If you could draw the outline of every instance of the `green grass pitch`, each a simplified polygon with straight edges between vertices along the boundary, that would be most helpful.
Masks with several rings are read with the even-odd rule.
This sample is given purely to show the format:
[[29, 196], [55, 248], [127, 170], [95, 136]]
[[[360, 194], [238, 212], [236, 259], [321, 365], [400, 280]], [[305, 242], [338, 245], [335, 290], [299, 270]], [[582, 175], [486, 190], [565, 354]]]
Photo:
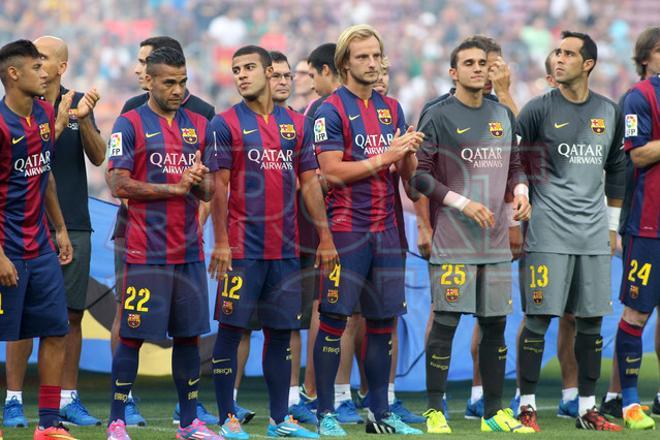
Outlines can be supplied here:
[[[632, 436], [636, 439], [660, 439], [659, 431], [635, 432], [626, 430], [622, 433], [600, 433], [577, 430], [573, 420], [562, 419], [555, 417], [561, 386], [558, 362], [554, 360], [544, 368], [537, 398], [539, 409], [539, 423], [543, 431], [532, 436], [539, 439], [585, 439], [621, 436]], [[139, 407], [150, 425], [142, 428], [129, 428], [129, 433], [134, 440], [175, 439], [175, 429], [170, 420], [177, 396], [170, 378], [151, 378], [139, 377], [134, 393], [140, 398]], [[469, 382], [451, 382], [448, 389], [450, 414], [450, 425], [455, 433], [451, 436], [469, 439], [479, 439], [501, 437], [508, 434], [482, 434], [479, 430], [479, 422], [464, 420], [463, 413], [470, 390]], [[266, 390], [262, 378], [247, 378], [239, 394], [240, 404], [256, 411], [257, 415], [245, 428], [252, 438], [265, 438], [266, 423], [268, 423]], [[109, 410], [110, 380], [109, 375], [82, 373], [80, 380], [80, 395], [93, 415], [107, 419]], [[30, 421], [30, 429], [4, 429], [4, 440], [31, 439], [37, 415], [36, 401], [37, 381], [35, 367], [30, 367], [24, 395], [26, 414]], [[640, 393], [643, 401], [651, 402], [658, 388], [658, 365], [654, 354], [647, 354], [644, 358], [640, 381]], [[80, 440], [105, 439], [105, 426], [87, 428], [73, 427], [71, 433]], [[424, 393], [397, 393], [411, 410], [420, 413], [426, 409]], [[207, 408], [215, 412], [215, 402], [211, 377], [202, 377], [200, 395]], [[601, 397], [606, 389], [612, 361], [607, 359], [603, 363], [597, 398]], [[372, 439], [377, 436], [365, 434], [363, 425], [346, 426], [351, 439]], [[515, 383], [507, 380], [504, 405], [514, 393]], [[432, 438], [425, 434], [420, 438]], [[660, 419], [655, 419], [660, 425]]]

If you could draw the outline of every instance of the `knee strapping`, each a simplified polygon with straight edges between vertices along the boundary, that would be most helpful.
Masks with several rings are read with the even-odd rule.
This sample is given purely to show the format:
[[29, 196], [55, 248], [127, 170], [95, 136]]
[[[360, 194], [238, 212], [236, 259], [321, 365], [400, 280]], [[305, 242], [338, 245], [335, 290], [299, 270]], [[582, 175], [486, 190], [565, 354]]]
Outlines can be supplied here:
[[506, 324], [506, 317], [499, 316], [497, 317], [481, 317], [477, 319], [481, 330], [481, 343], [486, 342], [490, 344], [504, 345], [504, 335]]
[[591, 318], [576, 318], [576, 327], [577, 333], [580, 333], [588, 335], [600, 335], [601, 331], [602, 323], [602, 317], [595, 317]]
[[319, 318], [320, 322], [319, 326], [319, 330], [330, 334], [337, 337], [341, 337], [342, 336], [347, 324], [347, 317], [339, 315], [321, 313]]
[[177, 337], [173, 338], [173, 345], [197, 346], [199, 345], [199, 339], [198, 335], [193, 337]]
[[550, 316], [540, 315], [527, 315], [525, 318], [525, 328], [526, 328], [534, 333], [541, 335], [545, 335], [550, 324], [551, 318]]
[[395, 319], [390, 317], [389, 319], [377, 320], [366, 319], [366, 329], [367, 333], [371, 333], [372, 334], [376, 333], [383, 334], [387, 333], [391, 334], [393, 330]]
[[434, 324], [437, 323], [446, 327], [457, 327], [459, 323], [461, 315], [460, 313], [446, 312], [434, 312], [434, 316], [433, 318]]

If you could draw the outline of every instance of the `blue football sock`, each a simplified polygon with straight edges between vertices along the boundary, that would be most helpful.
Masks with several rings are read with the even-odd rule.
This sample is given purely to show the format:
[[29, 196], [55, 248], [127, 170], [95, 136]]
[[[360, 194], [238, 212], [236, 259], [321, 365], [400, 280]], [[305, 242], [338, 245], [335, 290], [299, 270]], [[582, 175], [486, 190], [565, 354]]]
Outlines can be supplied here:
[[290, 330], [279, 330], [268, 328], [263, 328], [265, 338], [262, 359], [262, 367], [269, 394], [270, 410], [271, 417], [275, 423], [279, 423], [283, 422], [288, 412], [288, 395], [290, 382], [291, 372]]
[[369, 390], [370, 408], [376, 420], [379, 421], [386, 417], [389, 411], [388, 398], [387, 394], [390, 370], [392, 349], [391, 342], [391, 338], [393, 326], [393, 319], [379, 320], [371, 320], [367, 319], [366, 328], [366, 338], [363, 350], [363, 358], [364, 368]]
[[178, 396], [180, 409], [179, 419], [181, 427], [186, 427], [190, 425], [196, 417], [196, 411], [198, 391], [198, 385], [200, 378], [200, 357], [197, 337], [191, 338], [174, 338], [172, 357], [172, 373]]
[[315, 383], [316, 381], [318, 406], [317, 413], [320, 415], [330, 412], [334, 412], [334, 384], [340, 361], [340, 344], [341, 336], [346, 326], [346, 320], [337, 319], [321, 314], [319, 330], [314, 347]]
[[139, 351], [143, 340], [129, 339], [122, 338], [114, 354], [112, 365], [112, 398], [110, 415], [108, 424], [120, 419], [125, 422], [125, 406], [130, 391], [136, 378], [137, 374], [139, 358]]
[[637, 386], [643, 351], [642, 340], [642, 327], [630, 324], [621, 319], [616, 336], [616, 353], [618, 364], [619, 375], [622, 391], [623, 407], [640, 402]]
[[242, 338], [243, 330], [239, 328], [220, 324], [214, 347], [212, 362], [212, 371], [220, 421], [221, 424], [230, 414], [235, 415], [236, 412], [234, 406], [233, 394], [237, 365], [237, 355], [238, 347]]

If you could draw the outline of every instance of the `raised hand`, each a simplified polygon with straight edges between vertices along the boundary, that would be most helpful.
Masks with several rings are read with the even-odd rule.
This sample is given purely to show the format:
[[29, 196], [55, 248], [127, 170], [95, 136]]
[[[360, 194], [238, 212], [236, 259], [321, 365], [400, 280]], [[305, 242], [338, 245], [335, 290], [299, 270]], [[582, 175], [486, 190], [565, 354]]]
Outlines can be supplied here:
[[77, 108], [73, 111], [77, 118], [82, 119], [90, 115], [96, 104], [100, 99], [100, 95], [96, 88], [92, 88], [86, 93], [84, 95], [78, 103]]

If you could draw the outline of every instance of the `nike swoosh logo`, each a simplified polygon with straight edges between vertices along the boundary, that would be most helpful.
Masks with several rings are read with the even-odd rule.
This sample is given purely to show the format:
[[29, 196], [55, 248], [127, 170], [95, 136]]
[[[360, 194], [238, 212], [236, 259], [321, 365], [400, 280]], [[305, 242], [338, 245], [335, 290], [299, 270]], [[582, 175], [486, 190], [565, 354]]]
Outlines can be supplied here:
[[358, 115], [350, 115], [348, 116], [350, 121], [352, 121], [360, 117], [359, 113]]
[[336, 342], [341, 340], [341, 338], [331, 338], [328, 336], [326, 336], [325, 339], [328, 342]]
[[132, 385], [132, 382], [121, 382], [118, 380], [116, 380], [115, 383], [115, 385], [119, 387], [124, 386], [128, 386]]
[[159, 132], [156, 132], [152, 133], [147, 133], [145, 134], [146, 138], [151, 138], [161, 133]]
[[498, 353], [504, 353], [508, 351], [508, 348], [506, 347], [499, 347], [498, 349]]
[[626, 362], [630, 363], [634, 363], [640, 361], [641, 359], [641, 357], [635, 358], [626, 357]]
[[469, 128], [462, 129], [456, 128], [456, 132], [459, 134], [463, 134], [464, 133], [471, 129], [471, 127], [467, 127]]
[[259, 129], [255, 129], [249, 130], [243, 129], [243, 133], [244, 135], [248, 135], [252, 133], [257, 131]]
[[18, 143], [26, 137], [24, 136], [22, 136], [18, 138], [12, 138], [12, 144], [14, 145]]
[[217, 359], [212, 358], [212, 363], [215, 364], [221, 363], [224, 362], [230, 361], [230, 359], [229, 358], [219, 359], [215, 360]]
[[189, 386], [193, 386], [199, 382], [200, 380], [200, 378], [198, 378], [194, 380], [190, 379], [189, 378], [188, 384]]
[[569, 125], [569, 122], [564, 122], [566, 123], [560, 123], [562, 124], [556, 123], [554, 123], [554, 127], [557, 128], [561, 128], [565, 126]]

